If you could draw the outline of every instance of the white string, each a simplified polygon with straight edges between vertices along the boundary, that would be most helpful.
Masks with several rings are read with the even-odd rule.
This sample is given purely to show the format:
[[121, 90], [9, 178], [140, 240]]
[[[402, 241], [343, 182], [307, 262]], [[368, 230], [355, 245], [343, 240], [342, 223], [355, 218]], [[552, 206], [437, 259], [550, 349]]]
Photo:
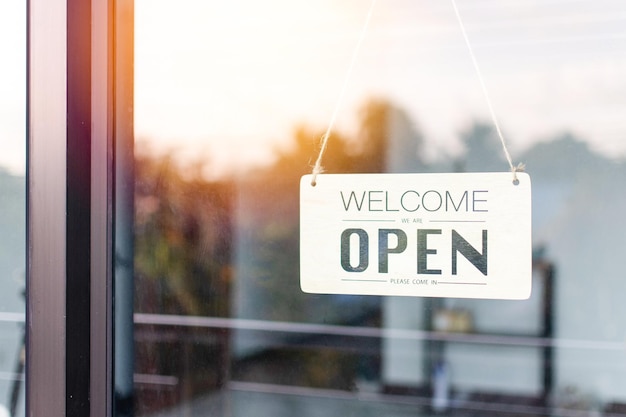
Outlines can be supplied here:
[[335, 122], [343, 101], [346, 90], [362, 43], [366, 34], [376, 1], [377, 0], [372, 0], [366, 19], [356, 46], [353, 52], [350, 64], [343, 83], [338, 100], [337, 101], [326, 131], [321, 139], [321, 145], [319, 154], [312, 171], [312, 178], [311, 185], [315, 187], [317, 175], [323, 172], [322, 163], [323, 154], [326, 150], [329, 137], [334, 126]]
[[517, 167], [514, 166], [512, 159], [508, 150], [496, 116], [481, 72], [468, 37], [455, 0], [451, 0], [453, 5], [456, 16], [468, 49], [485, 97], [491, 116], [504, 151], [505, 156], [513, 174], [513, 182], [518, 183], [517, 172], [524, 170], [524, 164], [520, 163]]

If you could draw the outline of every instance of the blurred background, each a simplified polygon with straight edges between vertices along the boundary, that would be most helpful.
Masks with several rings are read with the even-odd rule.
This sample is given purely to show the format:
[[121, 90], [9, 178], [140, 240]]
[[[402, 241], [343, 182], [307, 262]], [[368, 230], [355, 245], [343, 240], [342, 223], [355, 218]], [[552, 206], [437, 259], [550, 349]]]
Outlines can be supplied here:
[[[469, 300], [303, 294], [299, 286], [299, 177], [311, 171], [370, 7], [370, 1], [193, 1], [135, 0], [134, 160], [127, 169], [134, 187], [132, 260], [120, 255], [117, 262], [132, 272], [134, 320], [132, 348], [116, 352], [118, 362], [133, 363], [133, 413], [138, 416], [316, 416], [320, 415], [405, 416], [451, 413], [461, 415], [605, 415], [626, 413], [626, 313], [624, 271], [626, 148], [626, 4], [617, 0], [554, 0], [532, 1], [458, 0], [458, 6], [514, 161], [525, 163], [533, 186], [533, 295], [526, 301]], [[379, 0], [375, 5], [323, 163], [328, 173], [467, 172], [506, 171], [508, 167], [451, 3], [428, 0]], [[23, 319], [25, 117], [25, 4], [10, 0], [0, 6], [2, 38], [3, 75], [0, 79], [0, 246], [1, 308], [0, 321], [0, 402], [8, 407], [20, 380], [18, 363]]]

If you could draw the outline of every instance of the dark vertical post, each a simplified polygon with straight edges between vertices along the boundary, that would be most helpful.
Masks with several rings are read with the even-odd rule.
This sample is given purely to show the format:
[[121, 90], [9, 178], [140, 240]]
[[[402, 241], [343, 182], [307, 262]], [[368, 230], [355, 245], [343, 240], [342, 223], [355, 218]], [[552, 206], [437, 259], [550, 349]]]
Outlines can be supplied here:
[[552, 344], [554, 315], [554, 281], [555, 269], [552, 263], [547, 263], [542, 266], [542, 271], [544, 280], [543, 309], [543, 322], [542, 337], [548, 341], [543, 350], [543, 395], [546, 402], [549, 401], [553, 385], [553, 371], [554, 349]]
[[66, 416], [89, 416], [90, 372], [90, 326], [91, 236], [91, 48], [91, 1], [67, 0], [67, 131], [66, 202], [67, 206], [66, 235], [66, 410]]

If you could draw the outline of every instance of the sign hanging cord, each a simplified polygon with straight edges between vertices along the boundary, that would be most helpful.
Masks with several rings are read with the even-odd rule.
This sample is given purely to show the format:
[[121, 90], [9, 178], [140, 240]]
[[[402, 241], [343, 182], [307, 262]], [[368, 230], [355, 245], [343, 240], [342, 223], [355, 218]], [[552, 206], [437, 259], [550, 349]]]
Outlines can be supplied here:
[[517, 172], [522, 172], [525, 164], [521, 163], [516, 166], [513, 165], [512, 159], [508, 150], [496, 116], [480, 69], [467, 34], [456, 3], [456, 0], [451, 0], [453, 5], [456, 17], [460, 27], [472, 61], [478, 77], [482, 90], [484, 96], [486, 100], [491, 117], [502, 145], [504, 153], [512, 173], [513, 173], [513, 180], [514, 184], [518, 184]]
[[[344, 98], [361, 45], [365, 37], [371, 18], [377, 0], [372, 0], [366, 19], [353, 54], [337, 101], [327, 128], [321, 139], [320, 151], [312, 171], [311, 185], [315, 187], [317, 175], [323, 172], [322, 162], [323, 156], [326, 150], [329, 138]], [[524, 163], [514, 166], [503, 135], [498, 122], [487, 88], [467, 34], [455, 0], [451, 0], [455, 13], [458, 22], [481, 86], [483, 94], [486, 100], [489, 111], [504, 152], [506, 158], [513, 176], [513, 183], [518, 184], [517, 172], [524, 171]]]
[[311, 185], [315, 187], [317, 175], [323, 172], [322, 163], [322, 159], [328, 143], [329, 137], [333, 128], [344, 98], [345, 94], [361, 45], [365, 37], [375, 5], [377, 0], [372, 0], [366, 19], [353, 54], [337, 101], [329, 123], [327, 129], [321, 139], [321, 145], [319, 154], [312, 171], [312, 176]]

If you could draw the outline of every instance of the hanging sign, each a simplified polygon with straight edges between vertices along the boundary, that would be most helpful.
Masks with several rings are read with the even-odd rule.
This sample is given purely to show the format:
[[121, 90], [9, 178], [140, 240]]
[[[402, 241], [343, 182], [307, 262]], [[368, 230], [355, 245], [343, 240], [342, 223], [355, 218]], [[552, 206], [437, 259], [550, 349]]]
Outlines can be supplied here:
[[302, 291], [309, 293], [416, 296], [500, 299], [527, 299], [531, 290], [531, 183], [528, 174], [517, 173], [518, 182], [514, 185], [511, 173], [459, 173], [455, 174], [325, 174], [316, 176], [313, 187], [311, 174], [302, 177], [300, 187], [300, 276]]

